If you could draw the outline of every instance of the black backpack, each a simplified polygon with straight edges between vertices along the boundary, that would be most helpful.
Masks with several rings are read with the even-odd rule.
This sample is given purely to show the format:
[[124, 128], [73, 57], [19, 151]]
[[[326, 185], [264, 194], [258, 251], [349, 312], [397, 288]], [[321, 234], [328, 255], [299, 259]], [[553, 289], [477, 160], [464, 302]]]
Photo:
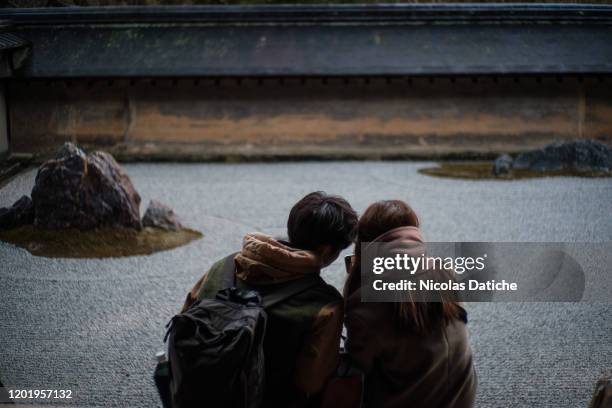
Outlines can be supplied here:
[[234, 254], [225, 259], [222, 288], [214, 298], [206, 298], [199, 301], [183, 313], [176, 315], [169, 323], [166, 337], [168, 341], [169, 383], [168, 403], [174, 408], [214, 407], [243, 408], [256, 408], [260, 406], [264, 392], [265, 374], [263, 347], [267, 317], [265, 309], [273, 306], [318, 284], [322, 279], [317, 275], [300, 279], [289, 283], [262, 298], [257, 291], [240, 289], [235, 286], [235, 273]]

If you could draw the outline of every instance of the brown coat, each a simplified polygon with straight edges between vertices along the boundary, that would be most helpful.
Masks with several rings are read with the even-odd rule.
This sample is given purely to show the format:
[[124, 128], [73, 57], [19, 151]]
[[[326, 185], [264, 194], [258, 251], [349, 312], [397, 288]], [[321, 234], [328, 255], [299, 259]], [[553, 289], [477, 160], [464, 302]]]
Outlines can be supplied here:
[[430, 334], [420, 335], [400, 332], [390, 317], [393, 313], [392, 303], [367, 303], [355, 302], [353, 298], [347, 307], [346, 321], [347, 331], [347, 349], [353, 361], [366, 372], [365, 392], [366, 406], [390, 408], [421, 407], [468, 408], [473, 406], [476, 388], [476, 378], [465, 324], [459, 320]]
[[[469, 408], [473, 406], [476, 392], [476, 378], [466, 325], [463, 320], [454, 320], [444, 327], [440, 327], [427, 334], [419, 334], [408, 329], [400, 329], [394, 320], [395, 313], [393, 303], [371, 303], [361, 302], [361, 289], [358, 287], [350, 292], [346, 302], [345, 324], [347, 329], [347, 337], [346, 348], [353, 362], [362, 368], [366, 374], [365, 385], [365, 400], [367, 408], [410, 408], [414, 407], [441, 408]], [[403, 241], [423, 242], [416, 228], [408, 227], [392, 231], [380, 242]]]

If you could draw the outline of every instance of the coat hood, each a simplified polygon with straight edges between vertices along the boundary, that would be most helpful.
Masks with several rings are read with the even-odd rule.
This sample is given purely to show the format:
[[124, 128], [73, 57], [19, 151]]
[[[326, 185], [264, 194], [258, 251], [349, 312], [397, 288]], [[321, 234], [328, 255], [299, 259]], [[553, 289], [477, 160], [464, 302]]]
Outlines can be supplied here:
[[249, 284], [262, 285], [285, 282], [297, 279], [310, 274], [319, 274], [323, 265], [322, 257], [314, 251], [304, 250], [293, 248], [286, 243], [261, 233], [249, 233], [244, 237], [241, 251], [236, 255], [235, 260], [237, 268], [237, 278]]
[[421, 256], [422, 254], [426, 254], [426, 246], [423, 237], [419, 228], [410, 226], [400, 227], [388, 231], [375, 238], [366, 248], [373, 244], [379, 245], [381, 250], [389, 254], [407, 254], [411, 256]]

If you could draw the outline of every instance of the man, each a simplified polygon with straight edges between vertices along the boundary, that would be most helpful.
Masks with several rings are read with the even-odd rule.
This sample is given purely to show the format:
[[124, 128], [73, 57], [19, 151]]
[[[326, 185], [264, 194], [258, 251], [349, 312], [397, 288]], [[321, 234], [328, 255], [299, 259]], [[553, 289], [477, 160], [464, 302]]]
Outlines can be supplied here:
[[[286, 300], [267, 309], [268, 321], [264, 343], [264, 352], [266, 368], [266, 386], [262, 407], [286, 407], [302, 404], [321, 392], [326, 380], [336, 368], [343, 315], [343, 303], [340, 292], [319, 278], [315, 285]], [[242, 250], [234, 257], [236, 284], [256, 290], [266, 296], [289, 282], [315, 274], [319, 276], [321, 269], [335, 261], [342, 250], [350, 245], [355, 238], [358, 216], [347, 201], [340, 197], [329, 195], [323, 192], [314, 192], [305, 196], [291, 209], [287, 223], [288, 243], [260, 233], [251, 233], [244, 236]], [[199, 299], [214, 296], [221, 287], [225, 259], [214, 264], [211, 268], [195, 285], [188, 295], [183, 308], [183, 312]]]

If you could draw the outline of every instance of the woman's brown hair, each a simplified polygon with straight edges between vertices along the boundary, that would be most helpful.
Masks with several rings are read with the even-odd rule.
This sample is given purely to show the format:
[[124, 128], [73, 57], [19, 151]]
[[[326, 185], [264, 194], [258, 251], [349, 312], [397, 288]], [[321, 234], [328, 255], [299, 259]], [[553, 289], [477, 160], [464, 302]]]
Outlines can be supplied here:
[[[357, 239], [355, 247], [355, 258], [352, 263], [345, 288], [345, 298], [361, 286], [361, 243], [372, 242], [377, 238], [388, 231], [401, 227], [419, 227], [419, 220], [413, 209], [406, 203], [400, 200], [386, 200], [376, 202], [369, 206], [359, 220], [357, 228]], [[414, 302], [409, 301], [393, 303], [394, 318], [399, 328], [412, 330], [421, 333], [430, 331], [441, 325], [446, 324], [460, 316], [460, 309], [458, 304], [452, 301], [430, 302]]]

